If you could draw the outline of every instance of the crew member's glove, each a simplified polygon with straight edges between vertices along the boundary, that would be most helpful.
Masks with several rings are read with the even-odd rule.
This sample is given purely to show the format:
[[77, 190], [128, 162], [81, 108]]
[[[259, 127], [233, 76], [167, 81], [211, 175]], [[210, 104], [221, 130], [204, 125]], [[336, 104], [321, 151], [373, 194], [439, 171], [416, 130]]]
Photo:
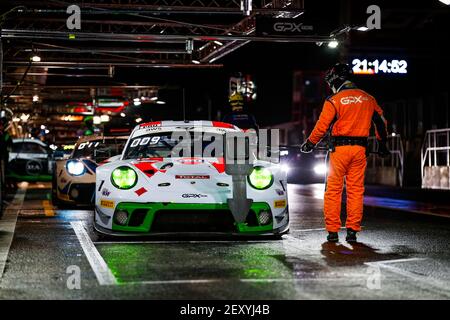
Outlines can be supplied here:
[[379, 156], [383, 158], [387, 157], [391, 154], [387, 146], [387, 143], [384, 141], [379, 141], [378, 144], [378, 152], [377, 152]]
[[303, 153], [308, 153], [312, 152], [315, 146], [310, 140], [306, 140], [306, 142], [305, 142], [301, 145], [300, 150]]

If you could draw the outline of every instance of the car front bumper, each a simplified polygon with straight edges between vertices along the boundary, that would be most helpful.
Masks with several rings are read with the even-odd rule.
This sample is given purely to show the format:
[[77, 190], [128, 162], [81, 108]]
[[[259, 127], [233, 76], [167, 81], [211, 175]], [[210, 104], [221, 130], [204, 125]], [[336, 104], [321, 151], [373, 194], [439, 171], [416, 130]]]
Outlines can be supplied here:
[[[113, 216], [106, 215], [98, 207], [96, 208], [94, 225], [98, 232], [110, 235], [139, 236], [145, 235], [198, 233], [240, 235], [277, 235], [287, 232], [289, 224], [288, 210], [287, 206], [283, 216], [273, 216], [270, 206], [262, 201], [253, 203], [245, 222], [239, 223], [235, 221], [227, 204], [151, 203], [135, 203], [123, 202], [117, 204]], [[117, 221], [116, 216], [119, 211], [125, 211], [129, 215], [125, 223]], [[270, 218], [266, 219], [269, 214]]]

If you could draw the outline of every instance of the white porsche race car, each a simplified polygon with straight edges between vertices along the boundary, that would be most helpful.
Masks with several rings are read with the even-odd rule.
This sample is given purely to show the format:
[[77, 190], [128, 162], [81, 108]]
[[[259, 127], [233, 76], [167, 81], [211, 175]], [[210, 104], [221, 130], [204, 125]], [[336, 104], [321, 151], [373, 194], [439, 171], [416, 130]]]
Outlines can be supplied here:
[[[94, 229], [99, 235], [151, 235], [173, 233], [198, 233], [203, 232], [223, 234], [260, 235], [280, 235], [288, 231], [289, 223], [286, 174], [281, 168], [279, 164], [257, 160], [250, 169], [251, 174], [242, 180], [247, 189], [246, 196], [249, 200], [249, 212], [244, 212], [243, 219], [236, 219], [235, 213], [230, 210], [229, 202], [233, 195], [234, 180], [225, 171], [223, 152], [209, 157], [204, 157], [205, 151], [211, 143], [211, 138], [203, 139], [204, 134], [221, 139], [226, 132], [243, 132], [238, 128], [228, 123], [209, 121], [163, 121], [143, 124], [136, 127], [131, 134], [119, 161], [112, 162], [97, 168]], [[190, 152], [190, 157], [173, 157], [172, 150], [181, 142], [173, 137], [188, 134], [191, 138], [192, 147], [197, 139], [201, 139], [202, 150]]]
[[124, 147], [128, 137], [126, 136], [90, 136], [80, 138], [76, 144], [71, 155], [68, 159], [60, 160], [56, 161], [53, 173], [52, 186], [52, 201], [54, 205], [72, 204], [79, 205], [92, 205], [94, 202], [95, 174], [98, 166], [104, 163], [114, 160], [115, 156], [120, 155]]

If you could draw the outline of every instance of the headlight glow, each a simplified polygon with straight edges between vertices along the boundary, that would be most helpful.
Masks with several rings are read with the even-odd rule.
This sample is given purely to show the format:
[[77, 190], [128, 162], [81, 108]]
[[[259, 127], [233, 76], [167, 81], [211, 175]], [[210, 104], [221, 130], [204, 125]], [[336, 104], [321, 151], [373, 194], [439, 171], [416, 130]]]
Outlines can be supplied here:
[[327, 172], [327, 166], [324, 164], [319, 164], [315, 165], [313, 169], [315, 173], [315, 174], [320, 175], [325, 175]]
[[129, 167], [127, 166], [123, 166], [115, 169], [113, 171], [111, 175], [111, 181], [114, 186], [120, 189], [130, 189], [136, 185], [137, 181], [137, 175], [135, 171]]
[[86, 170], [85, 167], [82, 162], [81, 162], [77, 160], [70, 160], [72, 161], [68, 161], [66, 166], [67, 168], [68, 173], [74, 176], [79, 176], [84, 174]]
[[248, 177], [248, 181], [251, 186], [256, 189], [261, 190], [269, 188], [272, 185], [273, 181], [273, 176], [270, 170], [266, 168], [258, 166], [256, 166]]
[[290, 169], [289, 165], [285, 164], [281, 164], [281, 170], [286, 173], [287, 173], [291, 170]]

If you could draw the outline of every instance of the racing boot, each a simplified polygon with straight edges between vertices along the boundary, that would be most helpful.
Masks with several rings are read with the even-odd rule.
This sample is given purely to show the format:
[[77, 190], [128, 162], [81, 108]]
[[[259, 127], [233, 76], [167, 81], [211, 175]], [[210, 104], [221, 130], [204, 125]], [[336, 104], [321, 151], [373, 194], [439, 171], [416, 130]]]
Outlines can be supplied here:
[[339, 240], [338, 233], [336, 232], [329, 232], [328, 236], [327, 237], [327, 241], [330, 242], [338, 242]]
[[357, 242], [357, 235], [356, 237], [357, 232], [352, 229], [348, 228], [347, 231], [346, 241], [349, 242]]

